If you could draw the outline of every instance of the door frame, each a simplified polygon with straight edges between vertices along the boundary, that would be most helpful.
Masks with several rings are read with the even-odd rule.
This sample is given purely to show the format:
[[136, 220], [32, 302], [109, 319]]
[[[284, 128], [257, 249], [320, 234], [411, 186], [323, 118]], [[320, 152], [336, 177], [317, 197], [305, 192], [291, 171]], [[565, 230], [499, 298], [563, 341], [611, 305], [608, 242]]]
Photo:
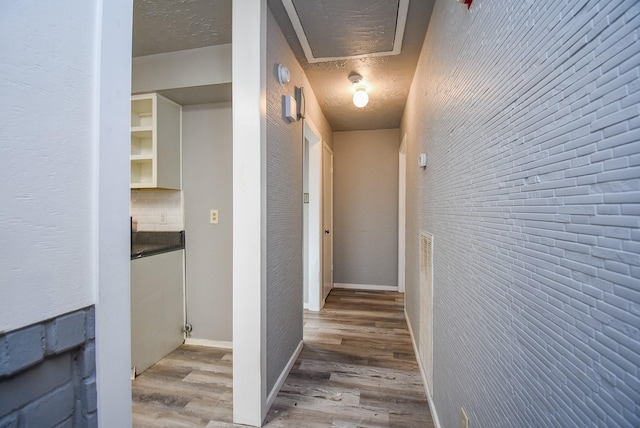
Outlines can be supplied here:
[[406, 163], [407, 137], [405, 132], [399, 148], [399, 158], [398, 197], [398, 281], [398, 292], [405, 293], [406, 244]]
[[303, 306], [311, 311], [320, 311], [323, 305], [322, 294], [322, 273], [321, 264], [323, 227], [322, 222], [322, 156], [323, 138], [317, 128], [311, 120], [305, 118], [303, 126], [303, 147], [305, 159], [304, 166], [303, 192], [309, 194], [308, 208], [303, 209], [304, 217], [304, 247], [303, 252], [305, 257], [304, 266], [304, 282], [307, 298]]
[[[334, 226], [333, 216], [334, 210], [333, 208], [334, 204], [334, 194], [333, 190], [334, 184], [333, 168], [334, 160], [334, 155], [333, 151], [326, 142], [323, 142], [323, 150], [326, 149], [330, 155], [330, 171], [329, 173], [331, 209], [330, 215], [331, 219], [330, 224], [331, 224], [329, 236], [331, 251], [331, 261], [330, 259], [331, 267], [331, 289], [333, 289], [333, 258]], [[324, 287], [325, 282], [324, 273], [324, 235], [325, 231], [324, 206], [324, 186], [322, 189], [322, 204], [321, 208], [322, 218], [322, 225], [321, 229], [322, 243], [321, 251], [322, 255], [322, 262], [321, 275], [322, 279], [321, 284], [321, 306], [324, 306], [325, 301], [328, 294], [327, 292], [325, 296]], [[324, 165], [322, 165], [321, 171], [322, 173], [321, 182], [324, 183]], [[324, 152], [322, 157], [324, 160]]]

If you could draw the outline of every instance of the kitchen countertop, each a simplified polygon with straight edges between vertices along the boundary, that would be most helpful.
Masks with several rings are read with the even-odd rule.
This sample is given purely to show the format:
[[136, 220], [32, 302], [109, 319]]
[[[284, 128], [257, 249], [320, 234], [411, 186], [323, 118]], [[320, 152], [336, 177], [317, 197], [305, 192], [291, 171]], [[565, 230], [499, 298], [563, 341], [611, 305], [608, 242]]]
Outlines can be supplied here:
[[185, 248], [185, 238], [184, 231], [170, 232], [153, 232], [141, 231], [131, 233], [131, 260], [163, 253], [179, 250]]

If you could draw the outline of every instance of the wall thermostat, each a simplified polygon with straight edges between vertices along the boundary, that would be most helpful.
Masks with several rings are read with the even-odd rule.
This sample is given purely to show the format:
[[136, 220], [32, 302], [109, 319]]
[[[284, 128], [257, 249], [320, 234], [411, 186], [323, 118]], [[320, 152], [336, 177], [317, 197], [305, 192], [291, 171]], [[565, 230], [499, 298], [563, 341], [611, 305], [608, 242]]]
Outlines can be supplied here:
[[295, 99], [292, 96], [286, 95], [283, 98], [283, 105], [284, 115], [286, 119], [290, 122], [297, 122], [297, 104]]
[[427, 164], [427, 154], [423, 153], [419, 154], [419, 166], [423, 168], [426, 168]]
[[281, 85], [283, 85], [289, 82], [290, 80], [290, 73], [289, 69], [285, 66], [281, 64], [278, 64], [277, 71], [278, 76], [278, 80]]

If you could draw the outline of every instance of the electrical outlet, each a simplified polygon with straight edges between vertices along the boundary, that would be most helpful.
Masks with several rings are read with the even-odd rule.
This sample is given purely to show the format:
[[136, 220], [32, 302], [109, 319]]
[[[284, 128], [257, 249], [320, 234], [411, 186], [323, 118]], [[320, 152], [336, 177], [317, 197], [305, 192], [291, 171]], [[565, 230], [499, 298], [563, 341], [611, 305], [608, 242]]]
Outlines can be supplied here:
[[465, 408], [461, 408], [461, 428], [468, 428], [468, 417], [464, 409]]
[[219, 218], [218, 214], [218, 210], [210, 210], [210, 223], [213, 224], [218, 224]]
[[167, 213], [168, 212], [164, 211], [160, 213], [160, 224], [167, 224]]

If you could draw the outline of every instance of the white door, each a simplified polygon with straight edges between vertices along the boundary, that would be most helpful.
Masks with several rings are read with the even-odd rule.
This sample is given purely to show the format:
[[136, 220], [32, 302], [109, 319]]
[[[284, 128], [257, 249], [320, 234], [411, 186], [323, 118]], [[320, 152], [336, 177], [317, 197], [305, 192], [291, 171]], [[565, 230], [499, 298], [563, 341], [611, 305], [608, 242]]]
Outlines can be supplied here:
[[322, 170], [322, 208], [323, 240], [322, 248], [323, 252], [322, 262], [323, 270], [323, 276], [322, 299], [325, 299], [333, 287], [333, 153], [327, 145], [323, 145]]

